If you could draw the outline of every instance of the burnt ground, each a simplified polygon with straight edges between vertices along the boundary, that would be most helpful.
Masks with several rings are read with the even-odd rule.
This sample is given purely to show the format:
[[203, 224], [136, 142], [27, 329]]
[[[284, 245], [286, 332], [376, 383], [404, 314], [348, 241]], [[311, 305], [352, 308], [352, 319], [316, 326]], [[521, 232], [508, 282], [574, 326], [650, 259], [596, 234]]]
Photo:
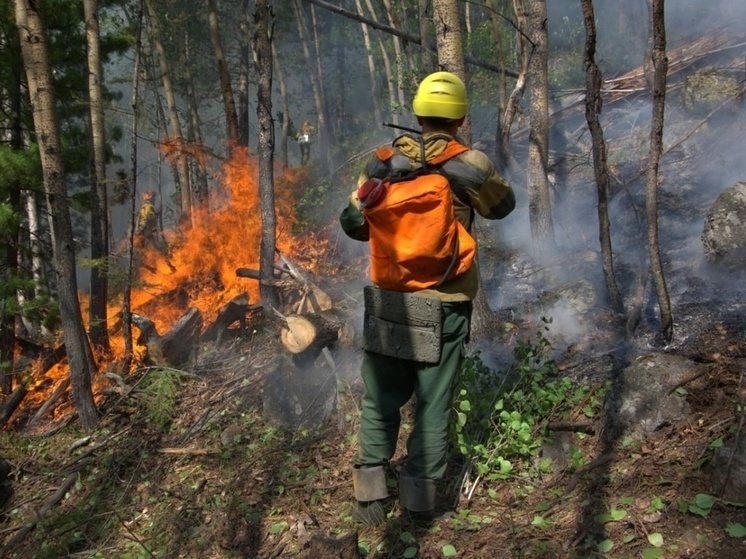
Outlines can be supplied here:
[[[308, 552], [312, 538], [341, 538], [356, 531], [361, 556], [376, 558], [401, 557], [440, 558], [690, 557], [718, 559], [744, 557], [746, 541], [738, 526], [746, 524], [746, 512], [711, 485], [709, 463], [714, 447], [731, 440], [742, 428], [744, 395], [738, 391], [746, 355], [743, 314], [699, 310], [700, 323], [688, 330], [676, 352], [711, 365], [705, 373], [681, 387], [691, 411], [678, 422], [664, 426], [647, 439], [611, 438], [614, 418], [601, 409], [589, 421], [582, 402], [562, 417], [544, 417], [544, 424], [563, 420], [583, 423], [585, 433], [565, 432], [564, 440], [573, 450], [574, 459], [557, 460], [552, 468], [519, 467], [509, 479], [481, 483], [469, 500], [462, 494], [453, 514], [428, 523], [412, 522], [392, 504], [388, 520], [378, 528], [355, 525], [349, 516], [352, 493], [350, 476], [361, 387], [356, 375], [359, 354], [354, 350], [333, 352], [339, 380], [336, 411], [317, 429], [282, 429], [262, 419], [262, 395], [268, 371], [282, 369], [293, 375], [305, 374], [291, 364], [277, 340], [277, 323], [256, 315], [244, 335], [219, 347], [204, 347], [194, 370], [182, 377], [173, 409], [159, 403], [173, 419], [164, 423], [145, 411], [154, 405], [143, 388], [146, 378], [160, 371], [143, 368], [101, 404], [106, 414], [100, 428], [88, 436], [61, 413], [56, 422], [38, 427], [37, 433], [4, 431], [0, 439], [1, 453], [11, 462], [13, 495], [2, 511], [3, 557], [261, 558], [318, 556]], [[591, 385], [614, 375], [608, 355], [571, 347], [555, 355], [560, 374]], [[496, 336], [493, 345], [509, 345], [532, 333], [536, 325], [523, 322]], [[455, 458], [443, 488], [452, 492], [462, 468]], [[695, 507], [699, 493], [714, 497], [712, 507]], [[53, 497], [66, 479], [73, 481], [60, 500]]]

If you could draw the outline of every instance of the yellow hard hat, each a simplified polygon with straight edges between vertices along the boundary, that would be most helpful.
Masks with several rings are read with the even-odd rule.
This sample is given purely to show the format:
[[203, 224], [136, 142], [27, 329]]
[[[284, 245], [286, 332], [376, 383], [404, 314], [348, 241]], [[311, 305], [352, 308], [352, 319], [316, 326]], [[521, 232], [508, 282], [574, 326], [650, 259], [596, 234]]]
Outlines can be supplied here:
[[421, 117], [436, 117], [450, 119], [460, 119], [466, 115], [468, 104], [465, 86], [459, 77], [449, 72], [442, 71], [431, 74], [424, 78], [419, 86], [413, 102], [414, 115]]

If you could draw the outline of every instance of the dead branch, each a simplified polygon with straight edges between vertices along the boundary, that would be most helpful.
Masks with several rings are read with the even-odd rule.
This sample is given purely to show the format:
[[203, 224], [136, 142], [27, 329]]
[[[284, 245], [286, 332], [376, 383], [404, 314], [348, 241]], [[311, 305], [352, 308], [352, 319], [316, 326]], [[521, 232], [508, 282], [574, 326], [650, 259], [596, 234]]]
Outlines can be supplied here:
[[24, 524], [19, 530], [5, 545], [2, 549], [0, 556], [9, 557], [11, 552], [33, 531], [41, 520], [65, 495], [78, 479], [80, 473], [76, 472], [67, 477], [59, 488], [55, 492], [42, 506], [35, 515], [35, 519]]
[[158, 449], [158, 452], [163, 454], [184, 455], [190, 455], [194, 456], [203, 455], [210, 455], [219, 454], [221, 450], [213, 449], [190, 448], [186, 447], [179, 448], [175, 447], [165, 447]]
[[69, 376], [62, 379], [52, 394], [36, 412], [29, 422], [29, 426], [33, 425], [43, 417], [46, 413], [62, 395], [67, 389], [70, 383]]

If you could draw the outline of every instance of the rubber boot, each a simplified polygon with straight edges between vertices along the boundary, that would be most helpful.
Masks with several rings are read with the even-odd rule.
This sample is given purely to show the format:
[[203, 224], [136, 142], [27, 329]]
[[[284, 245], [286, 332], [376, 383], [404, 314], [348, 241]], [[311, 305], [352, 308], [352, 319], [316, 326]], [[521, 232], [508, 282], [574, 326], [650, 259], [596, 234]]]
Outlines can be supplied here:
[[353, 472], [353, 485], [356, 502], [352, 512], [352, 518], [357, 522], [370, 525], [383, 523], [387, 514], [383, 502], [389, 495], [383, 466], [367, 468], [354, 467]]
[[436, 485], [435, 480], [411, 477], [407, 474], [402, 472], [399, 477], [399, 501], [402, 507], [414, 517], [425, 519], [431, 518], [435, 515], [436, 497]]

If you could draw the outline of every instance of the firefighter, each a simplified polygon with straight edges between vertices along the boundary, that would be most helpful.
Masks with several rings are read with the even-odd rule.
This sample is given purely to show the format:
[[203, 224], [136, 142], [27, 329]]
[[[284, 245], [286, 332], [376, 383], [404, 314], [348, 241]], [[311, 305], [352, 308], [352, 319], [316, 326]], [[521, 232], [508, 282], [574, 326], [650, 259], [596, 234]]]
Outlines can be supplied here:
[[301, 165], [305, 165], [307, 163], [310, 156], [310, 140], [311, 136], [315, 131], [315, 127], [306, 119], [298, 132], [297, 131], [296, 137], [301, 153]]
[[151, 191], [146, 191], [141, 194], [142, 204], [136, 219], [135, 230], [135, 246], [140, 249], [150, 246], [159, 250], [159, 244], [158, 213], [154, 205], [155, 199], [155, 192]]
[[[413, 396], [417, 399], [413, 429], [407, 441], [407, 456], [398, 474], [398, 500], [405, 513], [415, 518], [433, 519], [436, 514], [436, 485], [445, 475], [448, 452], [448, 433], [453, 395], [470, 327], [472, 303], [478, 288], [478, 267], [475, 260], [462, 273], [408, 294], [438, 302], [442, 332], [433, 343], [441, 349], [436, 361], [408, 359], [384, 347], [364, 350], [361, 372], [365, 390], [362, 400], [357, 453], [353, 461], [352, 477], [355, 500], [352, 515], [357, 522], [372, 524], [384, 521], [387, 515], [389, 491], [386, 466], [396, 451], [401, 421], [401, 408]], [[422, 79], [413, 102], [414, 113], [422, 130], [422, 146], [419, 135], [405, 134], [386, 147], [394, 156], [385, 162], [375, 155], [364, 169], [358, 181], [359, 186], [389, 177], [395, 163], [411, 169], [418, 167], [423, 156], [429, 161], [437, 161], [458, 139], [456, 135], [465, 118], [468, 106], [464, 83], [455, 75], [447, 72], [437, 72]], [[455, 214], [462, 227], [469, 231], [474, 213], [486, 219], [501, 219], [511, 213], [515, 206], [514, 191], [499, 174], [488, 156], [483, 152], [467, 148], [442, 164], [438, 171], [449, 180]], [[353, 193], [340, 217], [341, 228], [351, 238], [362, 241], [370, 240], [371, 230], [363, 211], [368, 205], [357, 198], [362, 189]], [[417, 325], [409, 324], [405, 317], [399, 319], [401, 325], [397, 348], [415, 338], [406, 334]], [[366, 312], [378, 320], [379, 308], [368, 308], [366, 299]], [[387, 297], [395, 301], [398, 294], [394, 289]]]
[[[155, 206], [155, 192], [151, 191], [144, 191], [141, 196], [142, 204], [137, 216], [135, 226], [134, 246], [140, 253], [149, 248], [154, 249], [163, 255], [169, 268], [172, 272], [176, 270], [168, 258], [168, 249], [162, 236], [159, 229], [159, 213]], [[142, 264], [152, 272], [154, 270], [150, 265]]]

